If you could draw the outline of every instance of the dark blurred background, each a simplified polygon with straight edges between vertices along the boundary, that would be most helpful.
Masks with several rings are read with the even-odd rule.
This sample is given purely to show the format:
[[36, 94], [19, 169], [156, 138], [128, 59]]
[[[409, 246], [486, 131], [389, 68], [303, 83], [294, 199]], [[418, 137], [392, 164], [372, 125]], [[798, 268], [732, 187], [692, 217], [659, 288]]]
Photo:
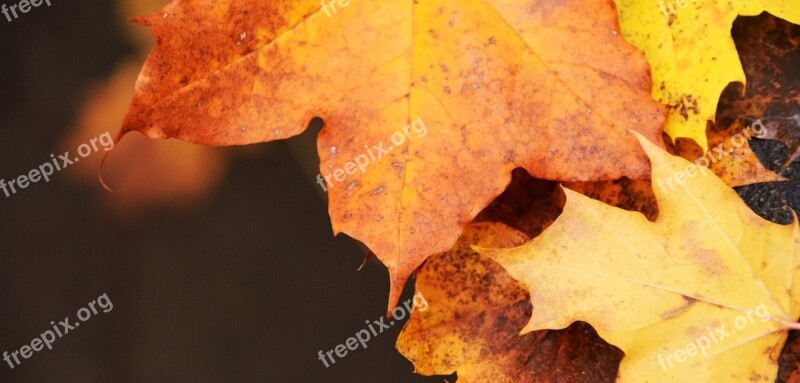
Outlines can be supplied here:
[[[317, 351], [331, 349], [384, 313], [389, 285], [386, 269], [373, 259], [358, 273], [366, 252], [356, 242], [342, 235], [333, 238], [326, 202], [305, 165], [317, 162], [314, 129], [291, 143], [270, 143], [239, 148], [144, 147], [161, 143], [126, 137], [111, 154], [103, 174], [116, 194], [105, 192], [97, 180], [101, 152], [52, 177], [50, 183], [38, 182], [8, 198], [0, 193], [0, 351], [14, 352], [67, 316], [75, 323], [77, 310], [106, 292], [114, 306], [112, 312], [98, 314], [53, 344], [55, 349], [39, 351], [12, 370], [4, 361], [0, 366], [0, 382], [439, 382], [445, 379], [415, 376], [412, 365], [393, 348], [400, 324], [370, 341], [367, 349], [353, 351], [328, 369], [317, 358]], [[125, 99], [108, 90], [97, 93], [125, 61], [137, 71], [148, 48], [142, 45], [142, 34], [132, 35], [123, 20], [142, 4], [95, 1], [68, 2], [52, 0], [52, 7], [40, 6], [10, 23], [0, 14], [0, 176], [8, 181], [50, 160], [50, 153], [75, 152], [77, 145], [108, 131], [116, 135], [121, 112], [111, 110], [110, 99]], [[124, 91], [133, 89], [133, 78], [121, 75]], [[188, 174], [195, 178], [184, 188], [173, 185]], [[148, 1], [146, 12], [153, 11], [167, 1]], [[94, 110], [84, 110], [94, 97]], [[91, 117], [106, 112], [113, 116]], [[191, 195], [201, 188], [203, 196]]]

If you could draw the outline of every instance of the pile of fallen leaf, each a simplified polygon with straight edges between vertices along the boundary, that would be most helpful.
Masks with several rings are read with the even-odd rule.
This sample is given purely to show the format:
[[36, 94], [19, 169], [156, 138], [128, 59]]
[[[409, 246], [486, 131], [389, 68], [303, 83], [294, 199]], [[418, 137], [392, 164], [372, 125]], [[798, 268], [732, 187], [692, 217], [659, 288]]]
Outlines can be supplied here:
[[[363, 242], [389, 268], [391, 309], [412, 273], [431, 309], [413, 313], [396, 345], [422, 375], [457, 373], [462, 382], [774, 382], [790, 329], [800, 328], [800, 225], [779, 225], [760, 218], [743, 203], [732, 187], [761, 182], [787, 182], [786, 177], [761, 165], [747, 143], [757, 122], [768, 132], [755, 137], [783, 141], [789, 150], [784, 168], [800, 155], [800, 31], [800, 5], [794, 0], [704, 0], [684, 1], [602, 0], [353, 0], [333, 14], [322, 11], [318, 0], [176, 0], [153, 15], [133, 19], [151, 30], [157, 42], [141, 72], [119, 137], [136, 130], [152, 138], [173, 138], [205, 145], [239, 145], [288, 138], [302, 133], [315, 116], [326, 124], [318, 138], [321, 175], [345, 169], [371, 148], [390, 145], [390, 138], [414, 121], [423, 121], [428, 133], [381, 152], [364, 171], [347, 171], [346, 182], [328, 186], [329, 210], [333, 228]], [[737, 17], [758, 15], [769, 12], [737, 27], [745, 31], [735, 43], [730, 31]], [[781, 371], [782, 379], [796, 379], [796, 367]]]

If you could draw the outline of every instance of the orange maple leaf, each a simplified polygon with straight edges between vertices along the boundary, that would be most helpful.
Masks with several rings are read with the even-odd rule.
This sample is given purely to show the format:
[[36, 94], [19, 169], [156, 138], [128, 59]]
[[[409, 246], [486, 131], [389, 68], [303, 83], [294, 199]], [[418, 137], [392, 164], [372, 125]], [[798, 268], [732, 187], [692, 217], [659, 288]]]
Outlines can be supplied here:
[[[154, 138], [175, 138], [208, 145], [236, 145], [281, 139], [302, 133], [312, 117], [321, 116], [327, 123], [318, 140], [321, 173], [327, 175], [333, 231], [344, 232], [364, 242], [389, 268], [392, 286], [389, 307], [393, 307], [407, 277], [430, 255], [450, 248], [466, 225], [509, 183], [511, 170], [520, 166], [538, 178], [578, 181], [646, 177], [650, 169], [645, 155], [626, 129], [633, 129], [660, 143], [665, 109], [650, 98], [650, 70], [642, 54], [623, 39], [612, 0], [570, 0], [534, 6], [523, 0], [451, 1], [354, 1], [335, 12], [321, 10], [317, 0], [255, 2], [242, 0], [178, 0], [151, 16], [135, 19], [152, 30], [157, 43], [140, 76], [121, 134], [136, 130]], [[355, 164], [369, 154], [368, 167]]]

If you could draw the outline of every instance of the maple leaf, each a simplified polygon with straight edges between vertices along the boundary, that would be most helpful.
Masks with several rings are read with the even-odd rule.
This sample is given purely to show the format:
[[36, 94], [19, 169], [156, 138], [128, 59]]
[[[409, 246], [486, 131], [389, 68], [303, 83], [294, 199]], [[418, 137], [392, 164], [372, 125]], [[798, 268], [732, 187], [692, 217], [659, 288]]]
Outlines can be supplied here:
[[800, 352], [800, 333], [797, 331], [791, 331], [779, 361], [779, 372], [775, 383], [797, 383], [800, 379]]
[[654, 220], [658, 215], [658, 207], [649, 180], [634, 180], [624, 178], [611, 181], [585, 182], [565, 182], [561, 184], [573, 191], [580, 193], [588, 197], [625, 210], [642, 212], [648, 220]]
[[[417, 372], [424, 375], [448, 375], [457, 371], [459, 383], [482, 382], [504, 383], [591, 382], [613, 382], [622, 352], [601, 340], [591, 328], [585, 325], [575, 325], [564, 331], [541, 331], [519, 336], [519, 331], [531, 313], [530, 300], [523, 286], [512, 278], [500, 265], [490, 259], [479, 255], [469, 247], [473, 244], [489, 247], [506, 247], [517, 246], [527, 241], [527, 236], [503, 224], [486, 222], [468, 225], [454, 247], [447, 252], [429, 258], [416, 274], [416, 288], [429, 302], [428, 310], [414, 312], [397, 340], [397, 349], [414, 363]], [[543, 202], [551, 199], [544, 193], [541, 198], [533, 198]], [[524, 188], [525, 181], [516, 183]]]
[[765, 138], [769, 130], [764, 123], [750, 120], [752, 123], [748, 125], [744, 124], [744, 120], [733, 120], [717, 117], [718, 124], [709, 124], [707, 131], [707, 137], [710, 149], [704, 154], [702, 149], [693, 141], [686, 139], [678, 139], [672, 147], [671, 152], [697, 164], [707, 167], [712, 171], [729, 186], [735, 187], [764, 182], [779, 182], [788, 180], [782, 176], [764, 167], [750, 146], [747, 136]]
[[[764, 221], [747, 208], [736, 193], [710, 172], [699, 170], [672, 191], [653, 186], [659, 209], [659, 217], [651, 223], [638, 213], [624, 211], [566, 189], [567, 200], [562, 215], [541, 235], [521, 247], [510, 249], [477, 249], [480, 253], [496, 260], [515, 278], [528, 286], [534, 309], [523, 333], [543, 329], [558, 329], [580, 320], [591, 324], [602, 338], [625, 352], [619, 371], [618, 382], [699, 382], [746, 381], [773, 382], [777, 373], [777, 360], [790, 328], [799, 328], [794, 322], [800, 314], [800, 229], [796, 217], [793, 225], [783, 226]], [[681, 158], [670, 155], [640, 137], [646, 152], [651, 159], [654, 179], [666, 179], [695, 165]]]
[[[515, 169], [512, 174], [512, 181], [503, 193], [497, 197], [472, 222], [500, 222], [524, 233], [532, 238], [537, 236], [559, 216], [564, 206], [565, 196], [558, 182], [534, 178], [522, 169]], [[654, 220], [659, 212], [649, 180], [634, 180], [623, 178], [618, 180], [589, 182], [562, 182], [561, 184], [574, 191], [623, 209], [642, 212], [648, 219]]]
[[[418, 373], [426, 375], [447, 375], [457, 371], [460, 382], [589, 382], [593, 383], [614, 381], [622, 354], [620, 350], [602, 341], [591, 327], [583, 323], [576, 323], [564, 330], [544, 330], [517, 336], [531, 312], [529, 297], [521, 284], [511, 278], [499, 264], [471, 250], [470, 245], [506, 247], [521, 243], [525, 234], [533, 238], [542, 233], [561, 213], [565, 200], [564, 194], [557, 182], [533, 178], [522, 169], [515, 169], [510, 185], [466, 227], [462, 235], [451, 250], [428, 259], [416, 274], [416, 290], [427, 297], [435, 297], [428, 311], [414, 313], [398, 339], [397, 346], [403, 355], [413, 361]], [[653, 216], [658, 212], [650, 183], [623, 179], [613, 181], [567, 183], [574, 189], [591, 196], [627, 209], [640, 209]]]
[[[449, 249], [464, 226], [509, 183], [511, 169], [522, 167], [538, 178], [566, 180], [592, 180], [645, 177], [650, 172], [646, 157], [627, 130], [632, 128], [658, 143], [665, 110], [650, 98], [651, 79], [645, 58], [621, 37], [613, 3], [608, 0], [572, 0], [534, 5], [522, 0], [459, 1], [353, 1], [346, 7], [321, 9], [317, 1], [184, 0], [171, 3], [158, 13], [135, 20], [153, 30], [157, 42], [140, 76], [121, 134], [136, 130], [154, 138], [173, 137], [192, 142], [213, 145], [244, 144], [286, 138], [301, 133], [314, 115], [324, 118], [326, 124], [318, 139], [322, 175], [334, 173], [335, 183], [329, 183], [329, 210], [335, 233], [344, 232], [365, 243], [389, 269], [391, 285], [389, 307], [393, 307], [409, 274], [429, 255]], [[352, 164], [369, 153], [374, 159], [360, 172]], [[422, 132], [416, 136], [409, 135], [409, 124]]]
[[756, 17], [741, 17], [735, 22], [731, 33], [743, 62], [743, 67], [747, 77], [747, 85], [743, 88], [740, 83], [726, 88], [721, 97], [718, 112], [719, 116], [749, 123], [754, 120], [761, 119], [767, 133], [759, 138], [781, 141], [788, 149], [788, 155], [783, 165], [784, 168], [800, 157], [800, 74], [796, 70], [800, 65], [800, 26], [792, 24], [768, 14], [763, 14]]
[[652, 68], [653, 84], [653, 97], [664, 104], [671, 105], [664, 130], [673, 140], [682, 137], [694, 140], [705, 152], [708, 148], [705, 133], [707, 121], [713, 121], [720, 93], [731, 82], [745, 83], [745, 76], [733, 41], [730, 35], [731, 27], [737, 15], [756, 15], [765, 10], [779, 17], [800, 25], [800, 9], [792, 1], [778, 0], [660, 0], [656, 2], [636, 0], [616, 0], [622, 30], [627, 40], [644, 52]]

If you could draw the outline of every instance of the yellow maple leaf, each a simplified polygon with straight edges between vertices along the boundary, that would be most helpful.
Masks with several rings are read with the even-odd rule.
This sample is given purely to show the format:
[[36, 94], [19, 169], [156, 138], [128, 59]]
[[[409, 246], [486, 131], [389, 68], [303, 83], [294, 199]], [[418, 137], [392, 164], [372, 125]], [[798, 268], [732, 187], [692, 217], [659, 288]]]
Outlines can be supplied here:
[[681, 178], [670, 187], [653, 186], [659, 208], [659, 217], [652, 223], [639, 213], [624, 211], [566, 189], [567, 200], [562, 215], [541, 235], [521, 247], [510, 249], [476, 249], [496, 260], [514, 277], [529, 287], [534, 308], [530, 321], [522, 332], [563, 328], [576, 321], [589, 322], [606, 341], [620, 348], [626, 355], [620, 366], [618, 382], [773, 382], [777, 373], [777, 360], [790, 328], [797, 328], [795, 320], [800, 314], [800, 228], [797, 222], [786, 226], [770, 223], [757, 216], [741, 201], [736, 193], [709, 171], [678, 157], [672, 156], [639, 137], [652, 163], [654, 180]]
[[677, 140], [673, 147], [673, 153], [693, 162], [707, 167], [728, 185], [734, 187], [763, 182], [775, 182], [788, 181], [782, 176], [764, 167], [752, 150], [747, 135], [758, 137], [760, 132], [762, 137], [768, 132], [760, 120], [749, 126], [737, 120], [726, 126], [710, 124], [706, 132], [709, 146], [709, 150], [704, 154], [702, 149], [690, 140], [681, 139]]
[[800, 8], [794, 0], [663, 0], [653, 1], [631, 0], [616, 0], [622, 30], [627, 40], [644, 52], [651, 66], [653, 81], [653, 98], [671, 107], [664, 130], [673, 140], [682, 137], [693, 139], [705, 151], [708, 147], [705, 135], [707, 121], [713, 121], [720, 93], [731, 82], [745, 83], [745, 77], [730, 30], [734, 20], [739, 15], [753, 16], [765, 11], [796, 24], [800, 24]]

